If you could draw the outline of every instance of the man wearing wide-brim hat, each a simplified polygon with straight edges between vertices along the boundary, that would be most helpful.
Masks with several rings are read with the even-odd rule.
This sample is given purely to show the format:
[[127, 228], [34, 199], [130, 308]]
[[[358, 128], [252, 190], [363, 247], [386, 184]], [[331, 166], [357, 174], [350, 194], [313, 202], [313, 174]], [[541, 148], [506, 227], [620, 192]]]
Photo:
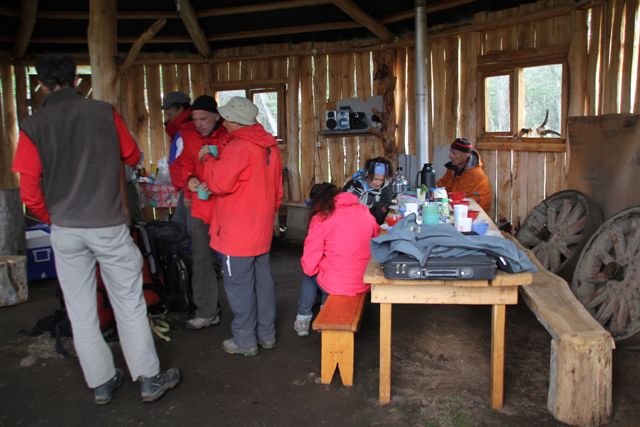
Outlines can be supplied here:
[[227, 353], [253, 356], [258, 353], [258, 345], [265, 349], [276, 347], [275, 321], [276, 317], [276, 294], [271, 272], [269, 257], [273, 232], [274, 217], [282, 201], [282, 163], [276, 140], [257, 121], [258, 109], [248, 98], [232, 97], [225, 105], [218, 108], [230, 138], [223, 152], [216, 159], [204, 147], [200, 152], [204, 168], [205, 183], [216, 198], [210, 229], [210, 246], [222, 255], [224, 286], [234, 318], [231, 326], [233, 337], [223, 341], [223, 348]]
[[465, 138], [456, 138], [451, 145], [449, 156], [450, 161], [444, 165], [447, 170], [445, 174], [436, 184], [439, 187], [446, 187], [447, 192], [465, 192], [466, 196], [472, 198], [488, 213], [491, 201], [491, 188], [487, 177], [483, 169], [483, 165], [479, 155], [469, 140]]

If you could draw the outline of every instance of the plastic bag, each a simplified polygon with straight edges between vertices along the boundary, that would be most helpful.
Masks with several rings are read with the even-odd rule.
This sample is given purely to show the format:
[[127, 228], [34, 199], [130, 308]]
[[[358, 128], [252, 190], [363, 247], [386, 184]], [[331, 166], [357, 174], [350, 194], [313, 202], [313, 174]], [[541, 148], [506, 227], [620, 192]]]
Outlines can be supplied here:
[[160, 184], [170, 184], [171, 180], [169, 170], [169, 166], [166, 157], [161, 157], [157, 162], [158, 171], [156, 178], [156, 182]]

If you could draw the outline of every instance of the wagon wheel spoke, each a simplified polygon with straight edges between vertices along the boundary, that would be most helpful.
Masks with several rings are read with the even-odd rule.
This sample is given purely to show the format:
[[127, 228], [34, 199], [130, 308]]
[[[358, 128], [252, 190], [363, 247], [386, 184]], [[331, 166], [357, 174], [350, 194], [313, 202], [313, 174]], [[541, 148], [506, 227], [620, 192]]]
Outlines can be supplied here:
[[617, 334], [622, 334], [626, 329], [628, 322], [628, 310], [627, 305], [624, 299], [619, 299], [617, 309], [612, 316], [611, 324], [610, 329], [612, 333]]
[[606, 287], [601, 287], [589, 296], [590, 299], [584, 303], [586, 308], [592, 310], [604, 302], [609, 296]]
[[573, 223], [568, 225], [567, 230], [570, 234], [577, 235], [581, 234], [584, 230], [587, 221], [587, 217], [586, 216]]
[[525, 224], [525, 226], [527, 226], [537, 231], [538, 231], [544, 228], [545, 224], [544, 224], [546, 217], [541, 215], [542, 218], [540, 218], [536, 215], [532, 215], [530, 219], [531, 220], [531, 224]]
[[611, 298], [604, 301], [600, 306], [596, 312], [595, 317], [601, 325], [605, 325], [610, 319], [616, 307], [617, 303], [615, 299]]
[[640, 245], [640, 221], [634, 220], [632, 223], [632, 229], [634, 230], [633, 234], [627, 241], [627, 250], [626, 255], [630, 257], [634, 257], [637, 253]]
[[559, 248], [554, 247], [550, 247], [548, 253], [549, 265], [548, 269], [551, 271], [556, 271], [560, 265], [561, 263], [560, 251]]
[[569, 225], [576, 223], [583, 215], [585, 211], [584, 210], [583, 206], [579, 205], [581, 204], [578, 204], [574, 205], [566, 221], [566, 224]]
[[560, 211], [556, 220], [556, 225], [559, 226], [565, 224], [568, 216], [571, 211], [572, 206], [570, 201], [566, 199], [564, 199], [561, 206]]
[[598, 251], [595, 255], [596, 258], [600, 260], [602, 264], [606, 265], [612, 262], [615, 262], [614, 258], [608, 253], [602, 251]]
[[624, 256], [625, 252], [625, 239], [623, 234], [621, 230], [616, 227], [612, 227], [609, 232], [614, 249], [616, 257], [620, 258]]

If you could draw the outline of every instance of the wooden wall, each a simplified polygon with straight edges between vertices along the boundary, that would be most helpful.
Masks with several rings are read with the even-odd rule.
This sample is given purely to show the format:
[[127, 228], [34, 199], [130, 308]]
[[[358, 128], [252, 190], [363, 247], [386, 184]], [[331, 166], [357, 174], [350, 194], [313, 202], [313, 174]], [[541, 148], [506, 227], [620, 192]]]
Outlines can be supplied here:
[[[211, 93], [212, 86], [227, 82], [275, 81], [287, 83], [286, 108], [287, 125], [286, 142], [280, 147], [288, 170], [284, 197], [294, 200], [305, 199], [313, 183], [327, 181], [342, 185], [367, 158], [385, 154], [393, 159], [399, 153], [415, 154], [414, 50], [411, 42], [404, 41], [392, 47], [331, 43], [289, 45], [267, 45], [219, 50], [209, 63], [173, 63], [170, 57], [160, 63], [133, 65], [122, 80], [121, 113], [145, 153], [145, 162], [154, 162], [167, 154], [168, 142], [162, 126], [161, 98], [164, 93], [177, 89], [194, 97]], [[474, 140], [478, 137], [477, 62], [487, 55], [508, 55], [522, 49], [567, 49], [569, 97], [567, 106], [570, 116], [595, 115], [616, 112], [640, 112], [640, 92], [634, 47], [639, 37], [634, 27], [639, 0], [611, 0], [586, 9], [573, 9], [566, 0], [541, 0], [514, 9], [477, 15], [472, 26], [466, 29], [436, 29], [429, 34], [428, 81], [430, 85], [430, 150], [446, 147], [457, 136], [466, 136]], [[517, 223], [546, 196], [565, 188], [568, 160], [567, 152], [514, 150], [505, 147], [479, 150], [494, 190], [491, 215]], [[384, 95], [388, 124], [383, 135], [325, 139], [317, 133], [324, 128], [324, 113], [342, 98], [355, 96], [365, 98], [373, 95]], [[2, 143], [0, 147], [3, 186], [10, 187], [18, 184], [8, 171], [15, 143], [15, 117], [25, 117], [30, 102], [39, 102], [33, 81], [29, 82], [32, 94], [27, 95], [25, 67], [0, 66], [2, 88]], [[84, 91], [90, 90], [90, 78], [86, 75]], [[16, 98], [11, 97], [15, 86]]]

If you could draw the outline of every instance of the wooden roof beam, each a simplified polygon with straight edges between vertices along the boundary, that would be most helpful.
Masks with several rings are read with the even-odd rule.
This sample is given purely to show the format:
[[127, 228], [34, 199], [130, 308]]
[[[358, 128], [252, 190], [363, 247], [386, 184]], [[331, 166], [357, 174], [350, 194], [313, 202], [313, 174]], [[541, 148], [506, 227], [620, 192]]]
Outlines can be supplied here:
[[275, 36], [281, 35], [306, 33], [328, 31], [359, 28], [363, 27], [359, 23], [350, 21], [345, 21], [343, 22], [296, 26], [284, 27], [261, 30], [241, 32], [231, 33], [223, 33], [208, 37], [208, 40], [216, 42], [221, 41], [235, 40], [255, 38]]
[[38, 5], [38, 0], [21, 0], [21, 9], [19, 29], [16, 35], [14, 47], [13, 51], [15, 58], [20, 59], [25, 55], [28, 46], [32, 35], [36, 20]]
[[119, 70], [120, 74], [124, 74], [129, 67], [133, 64], [143, 46], [154, 37], [157, 33], [166, 23], [166, 18], [160, 18], [145, 31], [134, 43], [131, 47], [123, 63], [120, 65]]
[[282, 1], [260, 4], [217, 8], [202, 10], [196, 13], [199, 18], [219, 16], [243, 14], [276, 10], [307, 7], [333, 3], [333, 0], [290, 0], [286, 1]]
[[382, 24], [369, 15], [351, 0], [334, 0], [334, 4], [350, 17], [365, 27], [383, 41], [386, 42], [391, 42], [397, 37], [392, 33]]
[[195, 46], [200, 54], [207, 58], [213, 54], [204, 32], [198, 21], [198, 19], [192, 6], [189, 0], [175, 0], [177, 10]]

